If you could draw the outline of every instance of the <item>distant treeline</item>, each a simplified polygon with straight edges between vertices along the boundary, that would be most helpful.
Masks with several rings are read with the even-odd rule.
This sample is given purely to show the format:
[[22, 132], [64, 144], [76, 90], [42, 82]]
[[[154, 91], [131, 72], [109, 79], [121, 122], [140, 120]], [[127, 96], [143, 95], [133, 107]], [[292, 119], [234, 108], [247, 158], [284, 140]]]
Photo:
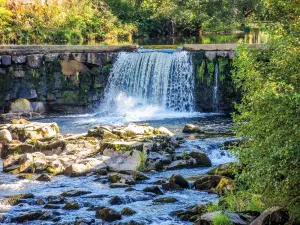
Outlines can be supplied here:
[[247, 20], [262, 10], [262, 0], [143, 0], [57, 0], [48, 1], [34, 0], [28, 1], [0, 0], [0, 43], [15, 44], [41, 44], [45, 43], [56, 44], [77, 44], [91, 42], [116, 42], [119, 40], [126, 40], [130, 42], [132, 37], [150, 38], [172, 36], [191, 36], [200, 35], [202, 31], [217, 32], [229, 32], [233, 30], [247, 30]]

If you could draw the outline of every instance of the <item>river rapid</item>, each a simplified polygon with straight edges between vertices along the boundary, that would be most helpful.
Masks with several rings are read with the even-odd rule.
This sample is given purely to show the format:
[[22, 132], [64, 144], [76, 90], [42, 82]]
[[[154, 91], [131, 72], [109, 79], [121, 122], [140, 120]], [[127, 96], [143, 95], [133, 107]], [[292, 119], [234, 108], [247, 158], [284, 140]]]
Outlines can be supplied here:
[[[1, 224], [10, 224], [10, 218], [25, 212], [36, 210], [43, 210], [43, 206], [36, 203], [37, 199], [46, 199], [50, 196], [58, 196], [63, 192], [74, 190], [87, 191], [87, 194], [74, 197], [67, 197], [68, 201], [76, 200], [81, 206], [79, 210], [64, 210], [60, 207], [57, 209], [47, 209], [59, 215], [59, 221], [30, 221], [23, 224], [73, 224], [81, 219], [90, 224], [110, 224], [95, 218], [95, 211], [90, 211], [91, 207], [108, 206], [120, 212], [125, 207], [129, 207], [137, 212], [135, 215], [123, 217], [121, 222], [135, 221], [147, 224], [193, 224], [181, 221], [170, 213], [174, 211], [183, 209], [196, 204], [204, 204], [218, 201], [218, 195], [191, 189], [187, 189], [177, 192], [166, 192], [163, 197], [173, 197], [179, 200], [173, 203], [156, 203], [152, 200], [157, 198], [154, 194], [141, 191], [150, 184], [158, 180], [168, 180], [172, 174], [176, 173], [181, 175], [192, 184], [195, 179], [217, 165], [229, 162], [236, 160], [228, 151], [223, 148], [224, 143], [237, 140], [230, 131], [232, 125], [232, 121], [228, 116], [220, 114], [184, 113], [162, 113], [155, 116], [149, 115], [146, 112], [139, 117], [132, 115], [109, 117], [102, 117], [98, 115], [71, 115], [61, 116], [53, 115], [37, 121], [40, 122], [55, 122], [59, 125], [61, 133], [83, 133], [94, 126], [101, 124], [112, 124], [116, 125], [132, 123], [142, 124], [147, 123], [151, 126], [156, 127], [164, 126], [177, 135], [184, 139], [175, 152], [180, 155], [193, 149], [201, 150], [206, 153], [212, 162], [212, 167], [203, 167], [188, 169], [182, 169], [158, 172], [154, 171], [146, 174], [151, 178], [132, 186], [135, 190], [128, 192], [125, 188], [111, 189], [108, 183], [102, 182], [105, 177], [101, 177], [97, 175], [91, 175], [79, 177], [54, 176], [50, 182], [42, 182], [34, 180], [22, 179], [18, 179], [16, 175], [0, 172], [0, 200], [13, 195], [25, 193], [30, 193], [34, 194], [34, 198], [25, 200], [16, 206], [4, 205], [0, 205], [0, 217], [5, 216], [5, 222]], [[205, 135], [187, 135], [181, 133], [183, 128], [186, 123], [196, 124], [209, 132]], [[113, 205], [108, 201], [115, 196], [119, 196], [125, 201], [119, 205]], [[0, 168], [2, 172], [2, 162]]]

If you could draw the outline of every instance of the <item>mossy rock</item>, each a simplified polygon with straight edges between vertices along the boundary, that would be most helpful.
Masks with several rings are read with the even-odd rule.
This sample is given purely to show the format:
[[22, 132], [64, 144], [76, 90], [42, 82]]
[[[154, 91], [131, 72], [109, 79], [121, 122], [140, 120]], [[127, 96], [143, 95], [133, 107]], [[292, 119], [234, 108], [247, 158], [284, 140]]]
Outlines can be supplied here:
[[21, 194], [17, 195], [10, 197], [9, 198], [4, 200], [5, 203], [10, 205], [14, 205], [12, 206], [19, 204], [21, 201], [21, 199], [25, 199], [34, 198], [34, 195], [32, 194]]
[[35, 175], [31, 173], [22, 173], [16, 177], [19, 179], [25, 179], [30, 180], [35, 179], [36, 175]]
[[126, 207], [122, 209], [121, 214], [123, 215], [127, 215], [128, 216], [133, 215], [137, 213], [136, 211], [131, 209], [132, 208]]
[[130, 151], [137, 150], [142, 151], [143, 149], [143, 143], [139, 142], [106, 142], [101, 145], [101, 150], [108, 149], [112, 149], [116, 151]]
[[80, 207], [78, 203], [79, 202], [74, 201], [73, 202], [69, 202], [64, 205], [63, 208], [63, 209], [68, 210], [76, 210], [80, 209]]
[[164, 197], [162, 198], [154, 199], [153, 202], [158, 203], [173, 203], [179, 201], [175, 198], [171, 197]]
[[230, 163], [224, 164], [219, 165], [213, 169], [212, 169], [209, 171], [208, 172], [209, 175], [216, 175], [225, 176], [234, 179], [235, 176], [240, 170], [239, 166], [234, 162]]

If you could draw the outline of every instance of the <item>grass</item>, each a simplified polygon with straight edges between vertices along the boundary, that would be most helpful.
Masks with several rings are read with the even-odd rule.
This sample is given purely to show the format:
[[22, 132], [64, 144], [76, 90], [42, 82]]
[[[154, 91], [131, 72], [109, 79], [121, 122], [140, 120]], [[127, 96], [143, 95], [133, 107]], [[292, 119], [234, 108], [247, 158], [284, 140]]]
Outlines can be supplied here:
[[213, 216], [212, 220], [212, 224], [215, 225], [234, 225], [234, 224], [229, 217], [229, 216], [226, 215], [221, 213], [222, 214], [218, 214], [214, 216]]

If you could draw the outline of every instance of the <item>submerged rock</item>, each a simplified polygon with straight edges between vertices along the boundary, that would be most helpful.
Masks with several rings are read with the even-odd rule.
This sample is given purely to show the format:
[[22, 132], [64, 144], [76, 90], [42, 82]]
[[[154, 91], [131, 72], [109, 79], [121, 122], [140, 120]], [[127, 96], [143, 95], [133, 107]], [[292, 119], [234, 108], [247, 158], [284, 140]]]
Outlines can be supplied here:
[[189, 168], [193, 168], [198, 166], [196, 160], [194, 159], [188, 159], [186, 160], [178, 160], [174, 161], [169, 165], [165, 168], [167, 169], [170, 170], [180, 169]]
[[8, 198], [1, 201], [2, 203], [3, 204], [16, 205], [20, 203], [22, 199], [25, 199], [34, 198], [34, 195], [32, 194], [20, 194], [18, 195], [12, 196]]
[[132, 176], [135, 181], [139, 181], [151, 179], [149, 177], [142, 173], [137, 171], [132, 171]]
[[189, 155], [189, 156], [196, 160], [198, 166], [202, 166], [209, 167], [212, 165], [211, 161], [205, 153], [199, 150], [193, 150], [187, 154]]
[[63, 207], [63, 209], [68, 210], [76, 210], [80, 209], [80, 207], [78, 203], [79, 202], [74, 201], [66, 203]]
[[40, 181], [45, 181], [50, 182], [51, 181], [51, 177], [50, 176], [46, 174], [43, 174], [41, 175], [35, 180]]
[[108, 180], [112, 183], [117, 183], [121, 181], [122, 177], [118, 174], [112, 174], [108, 176]]
[[11, 222], [18, 223], [23, 223], [27, 221], [42, 220], [48, 220], [54, 217], [54, 214], [52, 212], [46, 211], [36, 210], [38, 211], [34, 211], [26, 212], [24, 214], [11, 218]]
[[107, 208], [107, 207], [97, 211], [96, 214], [96, 218], [99, 218], [103, 220], [108, 222], [112, 222], [117, 220], [121, 220], [122, 217], [121, 214], [114, 210], [110, 208]]
[[160, 203], [173, 203], [179, 200], [175, 199], [177, 198], [169, 197], [164, 197], [162, 198], [154, 199], [153, 202]]
[[170, 177], [169, 182], [170, 182], [174, 183], [178, 185], [182, 188], [189, 188], [189, 184], [181, 175], [177, 174], [174, 174]]
[[112, 205], [118, 205], [126, 203], [126, 201], [120, 197], [119, 196], [116, 196], [112, 197], [109, 201], [109, 203]]
[[74, 190], [70, 190], [72, 191], [63, 192], [61, 195], [61, 196], [68, 197], [75, 197], [88, 194], [93, 193], [89, 191]]
[[143, 189], [144, 192], [148, 192], [153, 193], [158, 195], [162, 195], [163, 193], [160, 189], [159, 187], [155, 186], [150, 186], [152, 187], [147, 187]]
[[201, 130], [198, 126], [191, 124], [186, 124], [184, 127], [182, 132], [185, 133], [191, 134], [192, 133], [203, 133], [203, 131], [201, 131]]
[[122, 209], [121, 214], [123, 215], [127, 215], [128, 216], [133, 215], [137, 213], [136, 211], [131, 209], [132, 208], [126, 207]]
[[126, 188], [130, 186], [129, 184], [117, 183], [112, 183], [111, 185], [110, 183], [110, 188]]

